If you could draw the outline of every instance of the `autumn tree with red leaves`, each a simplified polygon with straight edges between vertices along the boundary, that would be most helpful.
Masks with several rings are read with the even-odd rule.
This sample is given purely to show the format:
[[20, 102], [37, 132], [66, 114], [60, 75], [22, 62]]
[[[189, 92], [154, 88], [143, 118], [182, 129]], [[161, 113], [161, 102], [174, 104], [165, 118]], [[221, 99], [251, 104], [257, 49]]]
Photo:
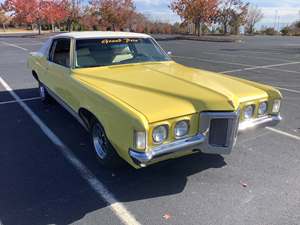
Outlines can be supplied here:
[[39, 34], [41, 33], [41, 26], [44, 22], [54, 24], [54, 23], [64, 19], [68, 14], [66, 7], [66, 0], [32, 0], [28, 1], [24, 0], [5, 0], [3, 6], [12, 16], [14, 21], [18, 23], [35, 24], [38, 26]]
[[173, 11], [179, 15], [183, 21], [187, 23], [192, 22], [195, 26], [196, 28], [195, 33], [196, 31], [198, 35], [201, 35], [201, 25], [206, 24], [211, 24], [215, 19], [218, 11], [218, 7], [219, 1], [217, 0], [172, 0], [170, 7]]
[[67, 8], [68, 1], [66, 0], [53, 0], [49, 1], [49, 0], [44, 3], [45, 4], [43, 9], [44, 17], [44, 21], [52, 26], [52, 30], [54, 31], [54, 28], [55, 24], [65, 20], [70, 14]]
[[94, 11], [94, 13], [100, 18], [98, 19], [102, 21], [102, 23], [107, 23], [110, 29], [113, 30], [119, 29], [123, 29], [125, 25], [131, 26], [128, 24], [134, 15], [135, 13], [135, 6], [132, 0], [91, 0], [90, 3], [91, 7]]

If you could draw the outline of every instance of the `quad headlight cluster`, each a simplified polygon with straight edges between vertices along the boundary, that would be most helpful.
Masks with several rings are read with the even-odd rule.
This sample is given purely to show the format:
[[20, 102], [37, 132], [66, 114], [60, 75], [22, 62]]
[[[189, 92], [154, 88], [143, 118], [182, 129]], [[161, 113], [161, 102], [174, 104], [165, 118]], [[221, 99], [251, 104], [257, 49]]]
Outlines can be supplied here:
[[[252, 104], [254, 105], [249, 105], [244, 108], [243, 113], [244, 119], [247, 120], [252, 119], [254, 116], [256, 108], [256, 105]], [[262, 102], [258, 105], [257, 113], [259, 117], [267, 115], [268, 111], [269, 103], [266, 101]], [[272, 113], [279, 113], [280, 111], [281, 100], [274, 100], [272, 109]]]
[[[160, 144], [162, 143], [168, 138], [169, 134], [169, 126], [167, 125], [162, 125], [158, 126], [153, 129], [152, 136], [153, 142], [156, 144]], [[189, 122], [190, 121], [184, 120], [177, 122], [174, 127], [174, 136], [176, 139], [181, 138], [187, 135], [189, 131]]]
[[[170, 129], [169, 125], [159, 125], [154, 128], [151, 135], [154, 144], [161, 144], [168, 139], [169, 135], [171, 129]], [[182, 120], [177, 122], [174, 126], [173, 130], [174, 138], [177, 139], [183, 138], [187, 136], [189, 132], [190, 128], [190, 124], [189, 120]], [[146, 138], [147, 140], [147, 137], [146, 132], [135, 132], [134, 139], [136, 149], [142, 150], [146, 149], [147, 143]]]
[[[162, 125], [158, 126], [153, 129], [152, 136], [153, 142], [156, 144], [160, 144], [162, 143], [168, 138], [169, 134], [169, 126], [165, 125]], [[174, 129], [174, 136], [176, 139], [181, 138], [187, 135], [189, 131], [189, 121], [185, 120], [183, 120], [176, 123]]]

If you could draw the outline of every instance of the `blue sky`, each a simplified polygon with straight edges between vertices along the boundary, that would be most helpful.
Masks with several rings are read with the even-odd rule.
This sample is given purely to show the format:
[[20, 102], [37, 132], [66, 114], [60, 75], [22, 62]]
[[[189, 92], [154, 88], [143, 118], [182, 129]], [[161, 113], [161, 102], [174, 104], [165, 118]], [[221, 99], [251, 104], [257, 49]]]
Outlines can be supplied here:
[[[279, 17], [280, 25], [283, 26], [291, 23], [296, 20], [300, 19], [300, 0], [247, 0], [252, 4], [256, 5], [261, 8], [264, 14], [264, 18], [258, 26], [267, 25], [273, 25], [275, 20], [276, 10]], [[173, 22], [180, 21], [180, 18], [173, 13], [168, 7], [170, 0], [135, 0], [136, 5], [138, 10], [144, 13], [149, 15], [152, 19], [165, 20], [163, 21]]]

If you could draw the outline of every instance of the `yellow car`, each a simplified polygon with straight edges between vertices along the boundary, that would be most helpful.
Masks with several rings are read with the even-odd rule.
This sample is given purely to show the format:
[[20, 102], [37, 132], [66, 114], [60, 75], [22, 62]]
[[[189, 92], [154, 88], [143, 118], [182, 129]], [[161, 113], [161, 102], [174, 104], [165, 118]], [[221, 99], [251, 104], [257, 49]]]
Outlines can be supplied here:
[[160, 161], [200, 152], [211, 154], [230, 154], [236, 142], [238, 132], [256, 127], [274, 126], [281, 120], [280, 113], [281, 93], [272, 87], [233, 77], [187, 67], [174, 62], [152, 37], [145, 34], [118, 32], [75, 32], [60, 34], [49, 39], [39, 51], [31, 54], [28, 60], [28, 65], [34, 77], [39, 83], [40, 95], [44, 101], [54, 98], [80, 121], [83, 126], [89, 131], [95, 154], [102, 165], [109, 166], [117, 166], [122, 158], [137, 169]]

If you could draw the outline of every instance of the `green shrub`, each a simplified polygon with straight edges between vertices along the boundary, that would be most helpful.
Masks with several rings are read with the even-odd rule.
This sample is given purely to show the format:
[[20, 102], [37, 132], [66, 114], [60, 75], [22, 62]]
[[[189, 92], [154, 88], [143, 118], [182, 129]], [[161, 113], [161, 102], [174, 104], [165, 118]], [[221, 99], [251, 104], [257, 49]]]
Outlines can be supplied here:
[[281, 31], [282, 35], [287, 36], [287, 35], [291, 35], [291, 30], [289, 26], [284, 27]]

